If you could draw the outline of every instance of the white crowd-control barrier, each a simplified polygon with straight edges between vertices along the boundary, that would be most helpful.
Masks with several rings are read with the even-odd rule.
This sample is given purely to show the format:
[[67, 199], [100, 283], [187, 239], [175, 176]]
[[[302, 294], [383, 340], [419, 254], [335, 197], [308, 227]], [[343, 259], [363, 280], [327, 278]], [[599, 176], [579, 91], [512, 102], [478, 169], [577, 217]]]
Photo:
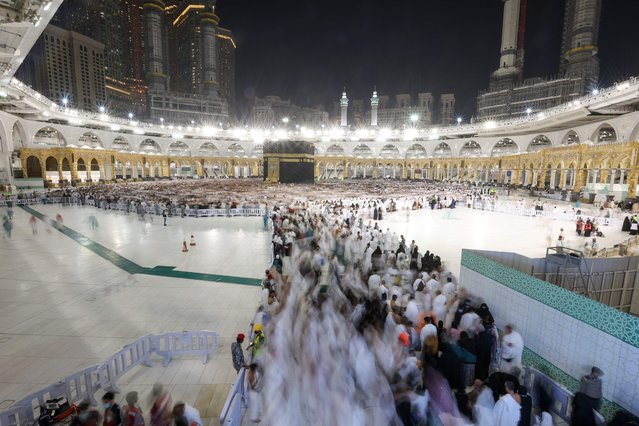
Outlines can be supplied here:
[[[242, 216], [262, 216], [266, 213], [264, 209], [253, 207], [241, 208], [198, 209], [190, 208], [184, 209], [184, 215], [191, 217], [219, 217]], [[27, 205], [46, 204], [79, 205], [83, 205], [80, 199], [76, 197], [68, 197], [66, 200], [61, 197], [49, 197], [45, 198], [37, 198], [6, 200], [0, 200], [0, 207]], [[133, 206], [129, 203], [109, 203], [102, 201], [90, 199], [86, 199], [84, 205], [87, 206], [132, 213], [137, 213], [137, 207]], [[146, 214], [162, 215], [165, 208], [161, 206], [145, 206], [144, 210]], [[181, 216], [183, 211], [181, 207], [172, 207], [171, 214], [175, 216]]]
[[117, 380], [136, 366], [141, 365], [151, 366], [151, 356], [155, 354], [163, 357], [163, 366], [168, 365], [172, 358], [180, 356], [198, 356], [202, 358], [203, 363], [208, 362], [209, 357], [217, 350], [219, 337], [217, 332], [203, 330], [167, 333], [158, 335], [146, 335], [126, 346], [108, 358], [101, 364], [92, 366], [71, 375], [14, 403], [7, 410], [0, 412], [0, 426], [13, 426], [32, 425], [39, 415], [39, 407], [44, 405], [47, 400], [64, 397], [71, 403], [76, 403], [83, 400], [89, 400], [93, 405], [97, 404], [95, 396], [98, 391], [120, 391], [117, 387]]
[[241, 368], [235, 380], [232, 384], [226, 400], [220, 415], [220, 425], [227, 426], [239, 426], [242, 424], [243, 412], [247, 406], [248, 398], [247, 393], [248, 391], [246, 381], [246, 368]]

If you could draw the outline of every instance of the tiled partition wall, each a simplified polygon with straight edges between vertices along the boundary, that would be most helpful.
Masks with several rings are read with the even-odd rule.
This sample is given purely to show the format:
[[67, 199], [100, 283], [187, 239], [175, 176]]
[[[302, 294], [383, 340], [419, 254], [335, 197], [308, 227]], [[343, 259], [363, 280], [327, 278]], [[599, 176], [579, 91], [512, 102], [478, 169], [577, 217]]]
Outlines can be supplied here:
[[604, 405], [602, 412], [608, 419], [616, 404], [639, 416], [639, 318], [629, 315], [526, 274], [499, 264], [471, 250], [463, 250], [462, 255], [460, 282], [470, 293], [483, 299], [489, 306], [499, 328], [511, 322], [522, 335], [527, 349], [524, 355], [524, 363], [532, 364], [572, 390], [577, 391], [579, 378], [588, 372], [591, 366], [596, 365], [606, 372], [603, 378], [604, 396], [608, 401]]

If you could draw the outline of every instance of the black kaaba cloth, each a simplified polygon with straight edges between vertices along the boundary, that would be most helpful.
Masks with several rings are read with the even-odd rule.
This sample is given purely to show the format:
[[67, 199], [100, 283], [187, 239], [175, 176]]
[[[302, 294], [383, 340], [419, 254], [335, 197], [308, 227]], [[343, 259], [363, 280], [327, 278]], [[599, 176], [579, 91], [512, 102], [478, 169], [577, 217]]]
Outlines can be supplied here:
[[263, 148], [264, 162], [264, 172], [265, 180], [272, 182], [291, 183], [312, 183], [314, 180], [314, 148], [313, 144], [303, 141], [278, 141], [265, 143]]

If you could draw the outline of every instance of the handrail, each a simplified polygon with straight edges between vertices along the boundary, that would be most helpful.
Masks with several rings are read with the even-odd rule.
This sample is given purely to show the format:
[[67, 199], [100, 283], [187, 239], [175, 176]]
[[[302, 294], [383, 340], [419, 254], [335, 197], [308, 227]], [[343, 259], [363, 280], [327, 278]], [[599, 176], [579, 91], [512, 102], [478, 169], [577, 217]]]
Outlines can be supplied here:
[[[82, 400], [89, 400], [92, 404], [96, 405], [95, 394], [100, 390], [106, 391], [110, 390], [117, 391], [117, 380], [136, 366], [141, 365], [151, 366], [150, 356], [156, 353], [164, 358], [163, 366], [167, 366], [173, 357], [182, 355], [201, 356], [204, 364], [208, 362], [209, 356], [215, 352], [218, 346], [219, 334], [213, 331], [201, 330], [191, 332], [187, 331], [167, 333], [156, 335], [146, 335], [127, 345], [100, 364], [89, 367], [75, 373], [45, 388], [35, 392], [14, 403], [7, 410], [0, 412], [0, 426], [17, 426], [33, 424], [37, 417], [39, 408], [48, 400], [64, 396], [69, 402], [76, 403]], [[242, 395], [246, 392], [242, 389]]]
[[237, 426], [241, 425], [242, 419], [242, 409], [247, 406], [246, 370], [243, 366], [238, 373], [231, 387], [220, 415], [220, 425], [226, 425]]

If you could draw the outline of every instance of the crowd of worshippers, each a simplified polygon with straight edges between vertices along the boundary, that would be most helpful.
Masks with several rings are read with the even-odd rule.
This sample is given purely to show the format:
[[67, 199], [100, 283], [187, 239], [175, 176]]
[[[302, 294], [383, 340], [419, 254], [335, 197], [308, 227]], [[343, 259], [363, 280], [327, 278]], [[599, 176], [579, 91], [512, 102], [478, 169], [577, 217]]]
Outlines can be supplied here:
[[[273, 244], [276, 252], [272, 267], [265, 272], [260, 305], [249, 340], [249, 362], [245, 362], [242, 344], [246, 336], [239, 334], [232, 350], [235, 369], [248, 367], [249, 408], [247, 414], [252, 421], [280, 425], [307, 424], [377, 424], [404, 425], [463, 424], [509, 426], [538, 424], [545, 426], [554, 424], [550, 411], [554, 400], [544, 389], [534, 389], [538, 403], [533, 407], [530, 391], [523, 384], [523, 338], [512, 325], [504, 324], [500, 333], [487, 303], [473, 297], [461, 286], [439, 257], [427, 251], [422, 254], [416, 243], [362, 219], [362, 208], [375, 208], [378, 200], [358, 200], [348, 203], [341, 201], [316, 203], [299, 210], [271, 209], [274, 239], [283, 238], [283, 244]], [[594, 425], [601, 399], [601, 370], [595, 368], [584, 377], [572, 409], [573, 425]]]
[[[336, 192], [347, 198], [353, 198], [365, 193], [381, 198], [390, 199], [389, 194], [396, 194], [404, 198], [413, 198], [410, 206], [401, 205], [402, 209], [407, 208], [417, 209], [427, 206], [434, 208], [455, 207], [458, 199], [468, 196], [479, 199], [483, 189], [467, 184], [456, 184], [431, 181], [405, 182], [383, 182], [368, 181], [324, 183], [320, 185], [306, 184], [266, 185], [256, 179], [238, 179], [218, 180], [207, 179], [203, 180], [168, 180], [122, 183], [114, 184], [108, 183], [58, 189], [50, 188], [43, 192], [22, 192], [12, 195], [2, 195], [5, 200], [31, 198], [59, 198], [63, 204], [84, 204], [91, 199], [99, 206], [109, 210], [111, 204], [143, 205], [150, 206], [171, 207], [184, 206], [201, 209], [246, 207], [253, 208], [262, 205], [286, 204], [296, 200], [309, 200], [322, 201], [334, 199]], [[389, 203], [387, 209], [391, 212], [401, 208], [394, 203]], [[276, 191], [280, 187], [286, 191]]]
[[[204, 424], [198, 410], [189, 404], [181, 401], [174, 403], [170, 394], [162, 384], [157, 383], [152, 388], [149, 396], [141, 401], [137, 391], [130, 391], [125, 394], [122, 408], [117, 402], [119, 395], [111, 391], [104, 393], [101, 399], [102, 404], [98, 407], [93, 407], [88, 400], [82, 401], [76, 405], [73, 416], [70, 422], [71, 426], [143, 426], [147, 425], [158, 426], [203, 426]], [[54, 424], [43, 418], [39, 418], [39, 424], [44, 426]], [[140, 405], [150, 406], [147, 413]]]

